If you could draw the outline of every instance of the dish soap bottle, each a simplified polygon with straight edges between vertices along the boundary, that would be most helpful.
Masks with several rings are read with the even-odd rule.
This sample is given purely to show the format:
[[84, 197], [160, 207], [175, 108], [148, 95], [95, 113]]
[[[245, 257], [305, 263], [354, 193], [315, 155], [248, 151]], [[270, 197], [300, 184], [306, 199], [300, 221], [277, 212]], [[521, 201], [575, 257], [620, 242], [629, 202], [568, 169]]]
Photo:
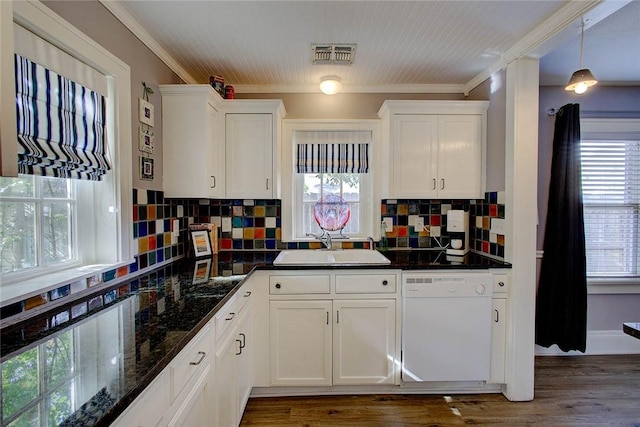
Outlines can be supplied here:
[[378, 250], [382, 251], [386, 251], [388, 248], [388, 242], [387, 235], [386, 231], [387, 227], [386, 223], [383, 221], [381, 222], [380, 237], [380, 238]]

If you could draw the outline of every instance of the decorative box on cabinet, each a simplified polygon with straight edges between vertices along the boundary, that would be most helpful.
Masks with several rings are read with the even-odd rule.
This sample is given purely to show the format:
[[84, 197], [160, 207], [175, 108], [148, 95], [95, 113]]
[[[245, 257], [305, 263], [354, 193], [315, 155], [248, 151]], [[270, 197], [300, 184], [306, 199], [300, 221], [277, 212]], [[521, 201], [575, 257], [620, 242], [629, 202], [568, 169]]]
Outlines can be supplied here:
[[390, 160], [388, 181], [388, 188], [382, 190], [386, 198], [482, 198], [484, 190], [485, 174], [484, 168], [486, 153], [486, 111], [488, 107], [488, 101], [385, 101], [378, 114], [382, 120], [387, 149], [385, 152]]
[[225, 148], [223, 127], [224, 123], [222, 114], [223, 101], [219, 94], [209, 85], [186, 85], [159, 85], [162, 96], [163, 162], [162, 178], [165, 197], [216, 198], [225, 197]]

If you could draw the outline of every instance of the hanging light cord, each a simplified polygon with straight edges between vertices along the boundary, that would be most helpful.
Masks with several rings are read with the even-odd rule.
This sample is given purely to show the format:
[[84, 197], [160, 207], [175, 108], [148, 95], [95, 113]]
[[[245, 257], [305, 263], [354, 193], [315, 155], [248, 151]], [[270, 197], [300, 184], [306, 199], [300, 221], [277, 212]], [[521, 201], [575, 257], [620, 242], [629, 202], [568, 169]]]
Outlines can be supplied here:
[[580, 69], [583, 69], [583, 57], [584, 37], [584, 29], [585, 23], [584, 18], [582, 18], [581, 31], [581, 39], [580, 58]]

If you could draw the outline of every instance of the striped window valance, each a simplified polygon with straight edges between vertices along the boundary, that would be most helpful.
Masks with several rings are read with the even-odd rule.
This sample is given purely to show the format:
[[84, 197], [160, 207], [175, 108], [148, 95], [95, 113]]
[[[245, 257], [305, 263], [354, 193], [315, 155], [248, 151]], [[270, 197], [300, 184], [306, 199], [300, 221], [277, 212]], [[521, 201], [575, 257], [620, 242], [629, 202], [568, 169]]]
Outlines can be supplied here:
[[295, 172], [300, 173], [369, 173], [369, 157], [371, 146], [371, 131], [296, 131], [294, 135], [295, 141]]
[[28, 174], [90, 180], [101, 180], [103, 176], [111, 167], [107, 152], [105, 128], [106, 103], [103, 95], [42, 66], [20, 55], [15, 54], [18, 155], [19, 173]]

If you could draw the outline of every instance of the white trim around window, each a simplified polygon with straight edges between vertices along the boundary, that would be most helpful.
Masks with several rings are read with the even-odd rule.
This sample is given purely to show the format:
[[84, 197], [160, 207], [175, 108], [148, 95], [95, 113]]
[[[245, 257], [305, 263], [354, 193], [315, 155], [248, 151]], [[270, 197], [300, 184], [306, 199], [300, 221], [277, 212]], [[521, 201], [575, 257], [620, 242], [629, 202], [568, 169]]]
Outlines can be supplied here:
[[296, 237], [294, 232], [295, 222], [294, 194], [296, 187], [294, 176], [295, 172], [295, 148], [293, 138], [295, 131], [371, 131], [372, 138], [369, 162], [368, 191], [363, 199], [368, 205], [360, 207], [367, 213], [367, 223], [360, 236], [352, 239], [356, 241], [366, 241], [369, 235], [377, 240], [379, 236], [379, 231], [377, 226], [380, 215], [380, 199], [376, 177], [379, 173], [380, 131], [379, 120], [318, 120], [292, 119], [283, 121], [281, 177], [282, 187], [282, 226], [282, 242], [298, 242], [311, 241], [315, 239], [303, 237]]

